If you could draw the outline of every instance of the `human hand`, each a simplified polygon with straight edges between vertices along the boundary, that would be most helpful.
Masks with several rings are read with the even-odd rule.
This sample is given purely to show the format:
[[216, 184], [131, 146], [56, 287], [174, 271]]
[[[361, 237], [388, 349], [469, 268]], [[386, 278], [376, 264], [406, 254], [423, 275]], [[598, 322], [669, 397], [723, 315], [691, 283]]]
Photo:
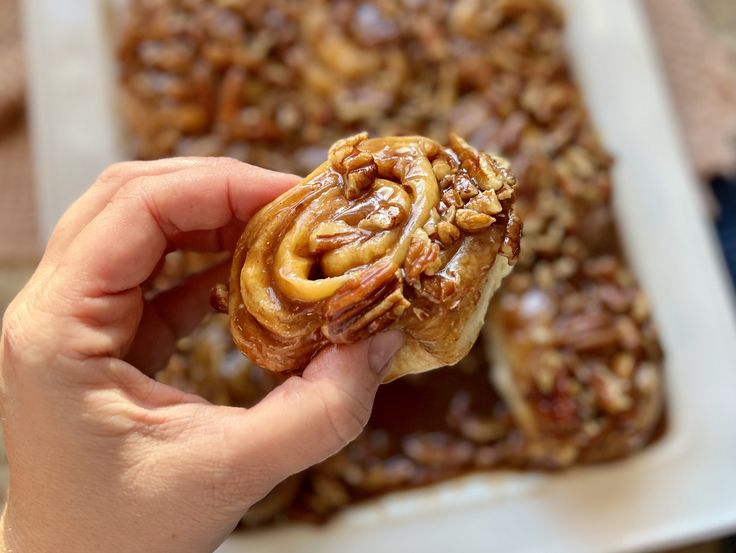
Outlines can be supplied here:
[[211, 405], [203, 399], [157, 382], [149, 377], [167, 361], [177, 338], [190, 332], [207, 310], [210, 286], [227, 278], [228, 267], [222, 263], [149, 300], [141, 290], [170, 248], [216, 251], [232, 248], [250, 214], [294, 184], [297, 178], [268, 171], [228, 159], [187, 158], [115, 165], [102, 174], [93, 187], [69, 209], [56, 228], [36, 272], [5, 313], [0, 351], [0, 390], [10, 475], [10, 490], [0, 535], [6, 551], [39, 552], [202, 552], [215, 550], [246, 510], [284, 478], [328, 457], [354, 438], [366, 423], [381, 376], [403, 339], [395, 332], [379, 335], [366, 342], [323, 350], [300, 377], [291, 377], [251, 410]]

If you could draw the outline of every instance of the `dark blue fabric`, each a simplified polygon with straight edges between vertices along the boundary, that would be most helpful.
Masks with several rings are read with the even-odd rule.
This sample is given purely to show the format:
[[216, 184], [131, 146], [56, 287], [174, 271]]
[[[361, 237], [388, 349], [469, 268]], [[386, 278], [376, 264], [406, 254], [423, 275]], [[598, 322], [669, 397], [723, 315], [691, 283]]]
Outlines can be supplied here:
[[733, 282], [736, 286], [736, 177], [728, 178], [719, 177], [711, 181], [712, 188], [715, 196], [720, 206], [720, 213], [716, 223], [717, 230]]

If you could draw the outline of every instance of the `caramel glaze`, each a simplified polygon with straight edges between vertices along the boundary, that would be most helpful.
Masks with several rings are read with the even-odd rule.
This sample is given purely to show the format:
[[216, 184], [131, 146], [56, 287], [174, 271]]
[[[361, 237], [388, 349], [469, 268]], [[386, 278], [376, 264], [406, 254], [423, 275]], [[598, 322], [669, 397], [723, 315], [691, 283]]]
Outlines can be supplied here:
[[513, 263], [519, 254], [520, 222], [513, 212], [515, 178], [505, 169], [505, 162], [473, 149], [457, 136], [451, 136], [449, 148], [422, 137], [367, 139], [364, 133], [341, 141], [332, 146], [328, 159], [300, 184], [261, 210], [249, 223], [236, 248], [230, 282], [231, 331], [238, 348], [258, 365], [277, 372], [299, 371], [328, 343], [353, 343], [390, 327], [398, 327], [430, 354], [441, 357], [463, 331], [467, 313], [478, 305], [486, 278], [500, 253]]

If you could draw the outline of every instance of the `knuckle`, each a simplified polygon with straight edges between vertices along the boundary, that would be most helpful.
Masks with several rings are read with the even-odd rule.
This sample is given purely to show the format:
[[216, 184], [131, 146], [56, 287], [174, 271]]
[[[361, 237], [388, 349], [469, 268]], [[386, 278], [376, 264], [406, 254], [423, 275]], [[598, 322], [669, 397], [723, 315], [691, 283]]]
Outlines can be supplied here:
[[74, 338], [67, 318], [61, 314], [63, 307], [61, 300], [52, 306], [48, 300], [49, 286], [41, 288], [17, 298], [11, 304], [3, 317], [0, 344], [0, 368], [4, 376], [15, 375], [19, 377], [30, 369], [50, 367], [61, 360], [65, 350], [69, 350], [74, 345]]
[[335, 436], [341, 445], [345, 445], [355, 439], [360, 433], [368, 421], [370, 414], [370, 408], [366, 403], [357, 397], [335, 386], [330, 386], [326, 388], [320, 388], [320, 393], [324, 409], [324, 413]]
[[[161, 186], [160, 180], [157, 176], [145, 175], [141, 175], [132, 179], [122, 186], [113, 198], [113, 201], [122, 202], [130, 201], [144, 209], [151, 215], [162, 228], [171, 226], [168, 221], [163, 218], [157, 199], [157, 191]], [[176, 229], [168, 229], [173, 232]]]
[[226, 166], [238, 164], [243, 164], [243, 162], [237, 159], [231, 157], [225, 156], [215, 157], [211, 158], [213, 166], [222, 166], [222, 165]]
[[101, 172], [96, 181], [97, 185], [101, 186], [118, 185], [127, 180], [129, 175], [144, 162], [136, 161], [125, 161], [113, 164], [109, 166]]
[[23, 352], [28, 351], [29, 341], [27, 337], [26, 326], [21, 319], [19, 314], [19, 310], [15, 304], [11, 303], [4, 315], [2, 321], [2, 329], [0, 332], [0, 351], [2, 355], [0, 358], [0, 369], [5, 373], [10, 369], [15, 366], [22, 357]]
[[144, 175], [139, 175], [125, 182], [119, 189], [113, 198], [118, 200], [123, 199], [127, 199], [140, 198], [148, 194], [149, 182], [151, 177]]

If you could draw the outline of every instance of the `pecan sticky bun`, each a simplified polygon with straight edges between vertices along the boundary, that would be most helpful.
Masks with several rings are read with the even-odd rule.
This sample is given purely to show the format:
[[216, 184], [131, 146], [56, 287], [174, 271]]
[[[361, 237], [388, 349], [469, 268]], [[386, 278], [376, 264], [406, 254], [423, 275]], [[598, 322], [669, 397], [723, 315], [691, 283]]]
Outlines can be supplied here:
[[233, 337], [239, 349], [257, 364], [273, 371], [299, 371], [326, 345], [354, 343], [391, 327], [405, 331], [406, 343], [393, 362], [386, 380], [455, 363], [468, 353], [480, 330], [489, 300], [518, 257], [521, 225], [513, 210], [515, 181], [504, 160], [479, 152], [457, 136], [451, 135], [448, 148], [424, 137], [367, 138], [365, 133], [336, 142], [329, 150], [328, 159], [295, 187], [258, 212], [246, 227], [234, 254], [228, 302]]
[[663, 406], [662, 354], [646, 300], [630, 273], [617, 257], [608, 255], [580, 261], [548, 265], [538, 264], [534, 275], [522, 271], [511, 276], [505, 284], [503, 293], [492, 305], [484, 334], [492, 348], [493, 367], [490, 372], [494, 383], [530, 444], [530, 462], [556, 468], [579, 462], [593, 462], [621, 457], [642, 447], [657, 430]]

